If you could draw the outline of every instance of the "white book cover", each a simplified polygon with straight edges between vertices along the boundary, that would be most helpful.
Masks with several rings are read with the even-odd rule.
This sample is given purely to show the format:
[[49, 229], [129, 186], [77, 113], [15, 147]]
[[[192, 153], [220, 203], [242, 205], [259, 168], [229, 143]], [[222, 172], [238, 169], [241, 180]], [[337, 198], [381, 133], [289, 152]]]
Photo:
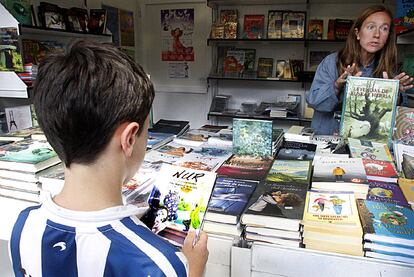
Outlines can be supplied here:
[[6, 117], [8, 130], [11, 132], [29, 128], [33, 126], [32, 123], [32, 115], [30, 105], [23, 105], [25, 106], [20, 106], [5, 108]]

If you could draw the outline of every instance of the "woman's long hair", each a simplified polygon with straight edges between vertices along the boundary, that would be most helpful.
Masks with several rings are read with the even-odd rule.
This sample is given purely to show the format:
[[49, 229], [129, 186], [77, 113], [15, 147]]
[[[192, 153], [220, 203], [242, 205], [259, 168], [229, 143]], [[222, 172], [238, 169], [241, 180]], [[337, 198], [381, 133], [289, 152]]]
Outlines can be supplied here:
[[371, 15], [378, 12], [384, 12], [391, 18], [391, 24], [388, 38], [383, 48], [375, 54], [374, 60], [375, 58], [378, 62], [376, 68], [375, 68], [372, 76], [382, 78], [382, 73], [383, 71], [387, 72], [390, 78], [394, 77], [394, 73], [396, 72], [397, 58], [397, 50], [395, 40], [395, 32], [392, 13], [389, 9], [381, 5], [377, 5], [366, 8], [363, 12], [355, 21], [348, 35], [344, 48], [339, 51], [337, 61], [337, 68], [340, 76], [344, 72], [346, 67], [355, 63], [357, 67], [357, 71], [359, 71], [359, 67], [361, 60], [361, 46], [355, 32], [355, 28], [360, 32], [363, 22]]

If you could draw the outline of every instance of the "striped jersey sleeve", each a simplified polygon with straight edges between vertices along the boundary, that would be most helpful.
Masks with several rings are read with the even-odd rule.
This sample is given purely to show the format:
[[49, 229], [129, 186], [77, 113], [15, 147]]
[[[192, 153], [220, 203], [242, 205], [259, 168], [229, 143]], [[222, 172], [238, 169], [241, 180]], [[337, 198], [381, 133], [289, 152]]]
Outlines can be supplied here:
[[22, 211], [15, 224], [10, 242], [10, 253], [13, 265], [13, 269], [16, 276], [121, 276], [187, 276], [187, 265], [185, 257], [177, 248], [153, 233], [132, 216], [125, 217], [111, 221], [107, 225], [93, 226], [85, 224], [64, 224], [67, 222], [57, 222], [56, 218], [51, 219], [46, 216], [41, 206], [35, 206]]

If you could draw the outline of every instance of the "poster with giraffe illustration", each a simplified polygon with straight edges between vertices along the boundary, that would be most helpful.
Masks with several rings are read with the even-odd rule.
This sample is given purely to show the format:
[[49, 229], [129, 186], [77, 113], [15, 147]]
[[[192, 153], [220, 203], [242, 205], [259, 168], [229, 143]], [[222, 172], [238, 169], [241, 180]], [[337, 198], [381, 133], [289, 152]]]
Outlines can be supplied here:
[[161, 50], [162, 51], [161, 55], [162, 61], [194, 61], [194, 49], [193, 45], [194, 23], [194, 9], [169, 9], [167, 10], [161, 10], [161, 37], [162, 41]]

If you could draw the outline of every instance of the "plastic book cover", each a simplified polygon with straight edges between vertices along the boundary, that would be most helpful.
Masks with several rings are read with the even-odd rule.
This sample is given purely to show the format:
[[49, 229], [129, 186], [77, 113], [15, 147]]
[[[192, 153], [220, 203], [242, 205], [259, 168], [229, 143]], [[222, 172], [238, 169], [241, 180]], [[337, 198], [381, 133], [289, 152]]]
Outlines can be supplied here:
[[251, 196], [255, 190], [258, 183], [255, 181], [241, 180], [229, 178], [218, 177], [216, 181], [210, 201], [208, 205], [208, 212], [212, 212], [217, 213], [239, 217], [242, 213], [248, 202]]
[[57, 156], [56, 152], [52, 148], [46, 141], [38, 141], [30, 139], [26, 139], [2, 146], [0, 148], [0, 161], [5, 161], [35, 164], [45, 161], [49, 159]]
[[305, 31], [306, 13], [304, 12], [284, 12], [283, 14], [282, 29], [282, 38], [290, 38], [303, 39], [304, 37]]
[[262, 180], [265, 176], [272, 163], [273, 159], [269, 158], [263, 159], [263, 158], [248, 156], [241, 156], [233, 155], [219, 167], [216, 171], [219, 175], [232, 178], [252, 180]]
[[304, 184], [309, 185], [310, 183], [311, 161], [279, 160], [275, 160], [272, 165], [267, 175], [265, 180], [268, 182], [276, 183], [280, 184], [284, 183], [295, 184]]
[[401, 189], [397, 184], [383, 182], [373, 181], [369, 181], [369, 188], [367, 196], [367, 200], [387, 203], [391, 203], [395, 204], [409, 207], [409, 205], [405, 198]]
[[201, 229], [205, 212], [212, 192], [216, 177], [215, 173], [190, 169], [172, 165], [164, 164], [161, 168], [155, 180], [153, 189], [148, 199], [150, 209], [142, 219], [152, 231], [180, 245], [182, 245], [187, 232], [191, 229]]
[[279, 11], [271, 10], [268, 13], [268, 21], [267, 38], [270, 39], [279, 39], [281, 38], [282, 26], [282, 17], [283, 11]]
[[393, 127], [393, 123], [395, 119], [396, 105], [399, 87], [399, 81], [392, 79], [386, 79], [348, 76], [346, 84], [340, 127], [340, 134], [345, 138], [355, 138], [388, 144], [391, 139]]
[[237, 76], [242, 73], [244, 69], [245, 57], [245, 51], [241, 50], [228, 50], [226, 54], [226, 56], [224, 60], [224, 74], [235, 74], [235, 76]]
[[264, 28], [264, 20], [265, 16], [263, 15], [245, 15], [244, 17], [243, 34], [243, 38], [250, 39], [261, 39], [263, 38]]
[[301, 220], [303, 215], [305, 199], [308, 186], [299, 184], [284, 184], [272, 183], [265, 181], [267, 182], [261, 184], [257, 187], [248, 204], [245, 213], [246, 215], [250, 214], [271, 217], [280, 217], [292, 219], [297, 219]]
[[351, 192], [333, 192], [314, 190], [309, 190], [306, 197], [305, 209], [303, 218], [305, 222], [310, 221], [314, 221], [322, 223], [355, 225], [359, 226], [359, 219], [354, 194]]
[[268, 158], [272, 156], [272, 139], [273, 121], [263, 120], [243, 119], [233, 118], [233, 153], [240, 156], [246, 155], [249, 156], [254, 156], [264, 158]]
[[244, 73], [251, 73], [255, 71], [255, 67], [256, 51], [255, 49], [238, 49], [244, 51], [245, 55], [244, 62]]
[[323, 19], [310, 19], [308, 23], [308, 29], [307, 31], [308, 35], [308, 39], [316, 39], [321, 40], [323, 35]]
[[397, 244], [414, 245], [414, 241], [413, 237], [414, 231], [414, 211], [410, 208], [390, 203], [377, 202], [366, 200], [358, 201], [358, 207], [364, 232], [364, 239], [372, 241], [377, 241], [392, 242]]
[[363, 164], [362, 159], [358, 158], [341, 158], [322, 157], [314, 160], [314, 170], [313, 175], [312, 182], [347, 182], [360, 184], [362, 183], [366, 183], [367, 181], [366, 173]]
[[388, 147], [386, 144], [373, 142], [372, 141], [356, 139], [352, 138], [348, 138], [349, 148], [350, 148], [351, 156], [355, 158], [361, 158], [369, 160], [378, 160], [392, 162], [392, 157]]
[[269, 78], [273, 76], [273, 58], [258, 58], [257, 75], [258, 78]]
[[395, 129], [393, 135], [393, 140], [403, 144], [410, 145], [414, 145], [414, 108], [398, 106], [397, 108], [397, 112]]

